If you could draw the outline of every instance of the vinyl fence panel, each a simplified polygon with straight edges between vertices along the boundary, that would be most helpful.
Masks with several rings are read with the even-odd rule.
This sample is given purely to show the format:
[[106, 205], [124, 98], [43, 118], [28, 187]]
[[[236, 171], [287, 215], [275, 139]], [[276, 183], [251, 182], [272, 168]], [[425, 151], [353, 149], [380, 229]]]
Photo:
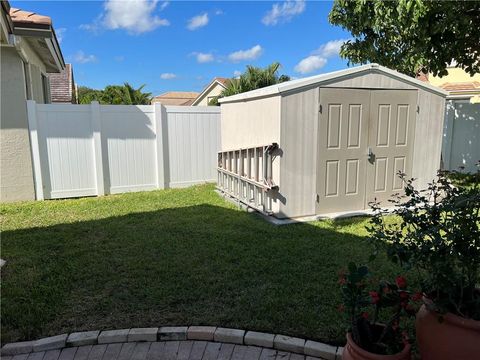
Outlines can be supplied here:
[[219, 114], [216, 107], [192, 107], [170, 106], [166, 108], [168, 136], [168, 154], [169, 172], [167, 175], [171, 187], [179, 187], [188, 186], [202, 181], [202, 179], [216, 180], [216, 167], [217, 153], [220, 142], [220, 137]]
[[43, 189], [45, 198], [60, 198], [97, 195], [95, 172], [94, 144], [92, 136], [93, 132], [89, 106], [73, 105], [56, 105], [55, 112], [49, 111], [47, 106], [37, 105], [38, 145], [39, 149], [41, 173], [43, 177]]
[[473, 104], [466, 100], [451, 100], [447, 102], [444, 126], [444, 133], [442, 154], [443, 158], [444, 168], [448, 170], [457, 170], [461, 167], [467, 172], [476, 172], [477, 168], [476, 164], [480, 161], [480, 104], [477, 103]]
[[216, 157], [220, 147], [220, 109], [216, 107], [165, 107], [159, 104], [142, 106], [120, 105], [100, 105], [94, 102], [90, 105], [52, 104], [37, 104], [29, 100], [28, 105], [33, 158], [35, 173], [37, 199], [48, 199], [98, 195], [147, 190], [168, 187], [179, 187], [216, 180]]

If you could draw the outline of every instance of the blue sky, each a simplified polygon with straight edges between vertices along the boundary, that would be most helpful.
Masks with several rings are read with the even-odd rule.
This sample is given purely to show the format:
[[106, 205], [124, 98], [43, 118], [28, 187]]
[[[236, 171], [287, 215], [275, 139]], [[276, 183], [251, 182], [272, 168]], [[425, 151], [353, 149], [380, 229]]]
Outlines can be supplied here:
[[107, 1], [10, 1], [12, 6], [50, 16], [61, 42], [62, 51], [66, 61], [73, 64], [76, 83], [100, 89], [109, 84], [120, 84], [126, 81], [136, 86], [147, 84], [146, 89], [156, 95], [166, 91], [199, 91], [216, 76], [231, 77], [238, 72], [244, 70], [246, 65], [265, 66], [276, 60], [282, 64], [281, 72], [296, 78], [346, 68], [347, 62], [338, 57], [338, 49], [343, 40], [349, 38], [349, 34], [340, 28], [331, 26], [328, 22], [328, 16], [332, 3], [325, 1], [259, 1], [255, 2], [235, 1], [127, 1]]

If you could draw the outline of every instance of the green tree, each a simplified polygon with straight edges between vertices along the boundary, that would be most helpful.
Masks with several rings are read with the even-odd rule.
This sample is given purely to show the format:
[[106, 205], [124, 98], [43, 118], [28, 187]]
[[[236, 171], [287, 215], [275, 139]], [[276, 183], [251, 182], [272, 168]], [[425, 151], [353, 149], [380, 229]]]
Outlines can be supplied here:
[[247, 66], [246, 71], [238, 77], [236, 78], [229, 79], [227, 86], [217, 98], [212, 99], [209, 103], [209, 105], [218, 105], [218, 98], [230, 96], [264, 87], [290, 80], [290, 77], [286, 75], [277, 75], [281, 65], [277, 62], [275, 62], [264, 68], [262, 68], [251, 66]]
[[142, 92], [145, 85], [140, 86], [138, 89], [133, 88], [127, 81], [124, 85], [107, 85], [104, 90], [97, 90], [86, 87], [78, 87], [79, 102], [82, 104], [88, 104], [92, 101], [97, 101], [103, 104], [109, 104], [118, 105], [122, 104], [127, 105], [145, 105], [150, 104], [152, 98], [151, 93]]
[[97, 101], [101, 102], [102, 92], [102, 90], [98, 90], [83, 86], [79, 86], [77, 90], [79, 104], [89, 104], [93, 101]]
[[431, 72], [435, 75], [447, 75], [446, 67], [453, 62], [472, 75], [480, 71], [480, 1], [444, 1], [410, 0], [389, 1], [375, 0], [335, 0], [329, 16], [330, 23], [341, 26], [351, 32], [353, 39], [346, 42], [341, 48], [340, 55], [351, 63], [363, 64], [369, 62], [375, 62], [414, 77], [419, 71]]

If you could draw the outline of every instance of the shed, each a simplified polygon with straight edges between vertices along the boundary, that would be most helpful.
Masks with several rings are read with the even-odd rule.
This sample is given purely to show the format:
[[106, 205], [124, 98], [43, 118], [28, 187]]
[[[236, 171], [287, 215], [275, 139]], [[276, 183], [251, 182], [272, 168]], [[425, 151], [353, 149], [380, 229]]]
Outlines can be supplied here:
[[419, 188], [425, 187], [435, 176], [440, 165], [443, 121], [446, 91], [376, 64], [369, 64], [343, 70], [290, 81], [221, 99], [221, 150], [218, 155], [218, 189], [250, 207], [278, 218], [295, 218], [316, 215], [329, 215], [359, 211], [369, 208], [368, 202], [376, 199], [384, 204], [391, 195], [402, 191], [402, 184], [396, 173], [401, 171], [414, 178]]

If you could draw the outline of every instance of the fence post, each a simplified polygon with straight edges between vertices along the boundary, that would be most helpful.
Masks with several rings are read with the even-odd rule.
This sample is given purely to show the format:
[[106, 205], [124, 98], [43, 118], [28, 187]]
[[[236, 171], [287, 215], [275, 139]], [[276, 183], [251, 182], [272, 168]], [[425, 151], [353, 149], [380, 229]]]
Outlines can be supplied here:
[[154, 105], [156, 142], [157, 178], [157, 187], [163, 190], [166, 186], [165, 181], [165, 171], [166, 173], [164, 158], [163, 126], [163, 124], [166, 120], [163, 110], [163, 104], [156, 102]]
[[29, 128], [30, 138], [30, 143], [32, 156], [33, 168], [34, 181], [36, 198], [38, 200], [44, 200], [43, 184], [42, 177], [40, 158], [40, 153], [38, 135], [38, 124], [36, 115], [36, 102], [33, 100], [27, 100], [27, 115]]
[[92, 123], [93, 135], [94, 148], [95, 168], [96, 184], [97, 190], [97, 195], [100, 196], [105, 194], [103, 163], [102, 155], [101, 136], [100, 110], [100, 104], [96, 101], [91, 101], [91, 119]]

